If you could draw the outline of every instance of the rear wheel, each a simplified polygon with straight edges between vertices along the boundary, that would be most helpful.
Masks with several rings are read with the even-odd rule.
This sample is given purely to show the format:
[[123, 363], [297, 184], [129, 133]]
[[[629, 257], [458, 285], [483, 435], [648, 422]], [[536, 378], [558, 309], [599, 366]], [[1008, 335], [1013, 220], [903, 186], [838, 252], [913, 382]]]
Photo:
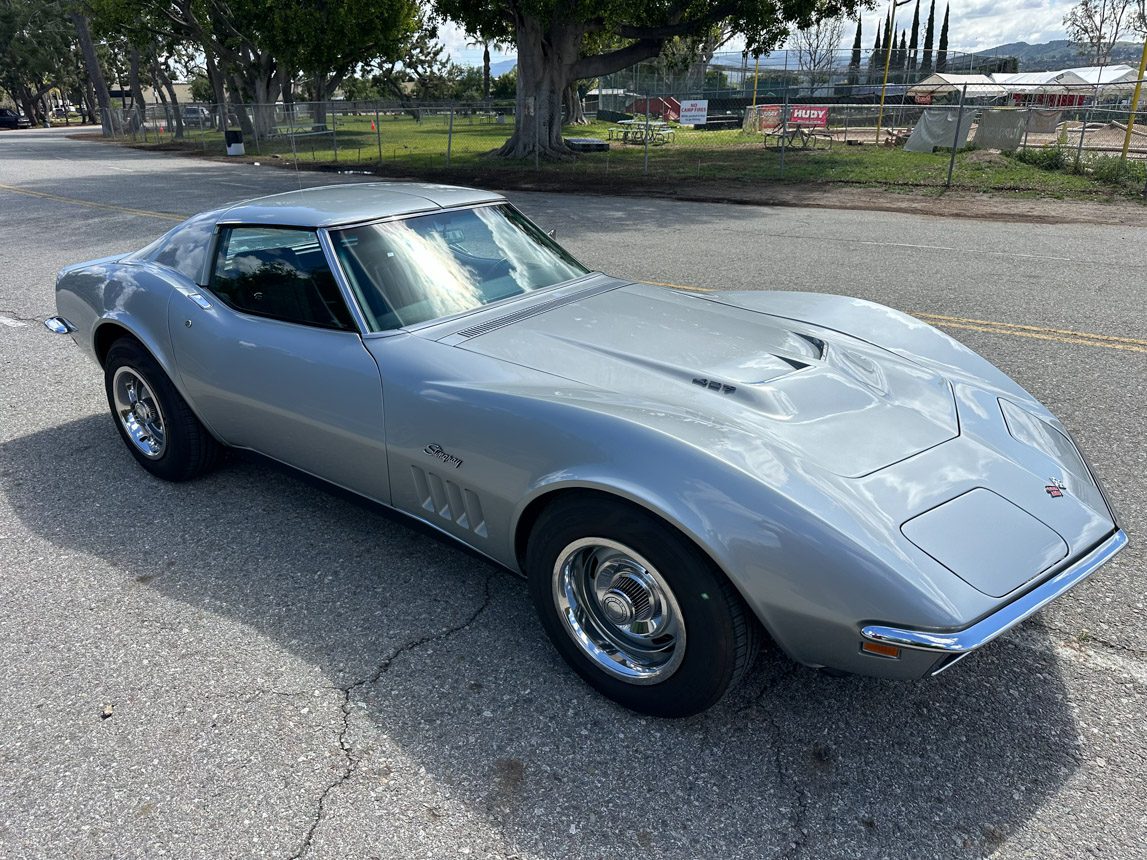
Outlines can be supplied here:
[[598, 691], [631, 709], [656, 716], [681, 717], [699, 713], [716, 703], [743, 675], [755, 655], [758, 643], [757, 624], [725, 576], [693, 543], [660, 519], [624, 502], [590, 496], [581, 496], [553, 505], [541, 514], [528, 541], [526, 565], [531, 594], [546, 633], [568, 663]]
[[214, 467], [221, 453], [220, 446], [201, 424], [160, 366], [138, 341], [124, 337], [112, 344], [105, 361], [105, 386], [110, 409], [118, 431], [137, 462], [156, 477], [171, 481], [185, 481], [199, 476]]

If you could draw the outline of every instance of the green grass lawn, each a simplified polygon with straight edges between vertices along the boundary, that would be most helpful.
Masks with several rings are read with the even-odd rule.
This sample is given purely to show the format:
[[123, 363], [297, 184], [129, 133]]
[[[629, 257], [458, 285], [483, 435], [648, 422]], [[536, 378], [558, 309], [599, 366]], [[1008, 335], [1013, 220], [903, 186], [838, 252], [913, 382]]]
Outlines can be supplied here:
[[[648, 147], [612, 141], [609, 152], [583, 154], [573, 161], [537, 165], [540, 176], [617, 175], [658, 178], [807, 183], [844, 183], [897, 188], [939, 188], [945, 184], [949, 162], [948, 153], [922, 154], [871, 145], [847, 146], [838, 140], [831, 148], [787, 149], [783, 159], [777, 147], [765, 147], [760, 135], [735, 130], [703, 131], [686, 128], [675, 129], [672, 142]], [[447, 149], [450, 167], [519, 172], [536, 170], [533, 161], [509, 162], [488, 156], [513, 133], [512, 117], [502, 124], [467, 116], [456, 115], [451, 136], [448, 115], [426, 115], [420, 122], [405, 114], [379, 117], [376, 129], [370, 128], [375, 115], [329, 115], [328, 121], [335, 134], [299, 135], [293, 141], [287, 136], [245, 141], [248, 156], [295, 158], [304, 165], [309, 162], [366, 169], [393, 164], [407, 170], [447, 168]], [[1135, 189], [1102, 183], [1091, 176], [1047, 170], [1010, 158], [987, 153], [959, 152], [956, 161], [952, 186], [962, 190], [1024, 192], [1065, 197], [1121, 194], [1135, 197]], [[182, 147], [221, 154], [224, 149], [221, 131], [190, 129]], [[587, 126], [567, 127], [566, 136], [606, 139], [612, 123], [594, 122]]]

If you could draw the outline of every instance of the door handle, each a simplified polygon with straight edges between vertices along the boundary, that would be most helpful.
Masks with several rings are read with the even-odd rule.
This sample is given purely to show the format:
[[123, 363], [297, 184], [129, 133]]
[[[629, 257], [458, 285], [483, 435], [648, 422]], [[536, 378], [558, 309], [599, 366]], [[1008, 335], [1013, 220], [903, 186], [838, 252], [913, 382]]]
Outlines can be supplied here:
[[175, 288], [183, 295], [189, 299], [201, 308], [206, 310], [211, 308], [211, 304], [200, 292], [181, 286]]

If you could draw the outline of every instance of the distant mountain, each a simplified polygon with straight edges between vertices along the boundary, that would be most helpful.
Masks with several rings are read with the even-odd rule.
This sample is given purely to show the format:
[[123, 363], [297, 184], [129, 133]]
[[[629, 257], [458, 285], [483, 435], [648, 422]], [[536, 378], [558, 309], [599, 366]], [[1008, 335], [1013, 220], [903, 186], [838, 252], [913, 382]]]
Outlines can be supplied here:
[[516, 57], [491, 63], [490, 73], [492, 78], [498, 77], [512, 70], [516, 67]]
[[[1024, 42], [1014, 42], [976, 52], [981, 55], [1000, 56], [1008, 56], [1018, 58], [1020, 72], [1042, 71], [1084, 66], [1092, 64], [1088, 56], [1067, 40], [1054, 40], [1049, 42], [1035, 45]], [[1113, 49], [1110, 64], [1138, 65], [1143, 45], [1130, 42], [1117, 42]]]

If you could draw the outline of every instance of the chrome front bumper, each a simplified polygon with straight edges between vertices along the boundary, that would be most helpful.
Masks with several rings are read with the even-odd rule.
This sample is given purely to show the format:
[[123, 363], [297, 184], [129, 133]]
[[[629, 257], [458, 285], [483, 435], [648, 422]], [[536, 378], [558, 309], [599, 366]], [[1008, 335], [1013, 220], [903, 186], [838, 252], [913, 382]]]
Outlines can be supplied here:
[[935, 652], [950, 657], [937, 664], [930, 674], [937, 674], [947, 668], [963, 656], [983, 646], [1017, 625], [1084, 580], [1124, 548], [1128, 541], [1126, 533], [1118, 528], [1113, 534], [1085, 555], [1071, 563], [1042, 583], [976, 623], [957, 631], [937, 632], [897, 628], [880, 625], [866, 625], [861, 632], [863, 637], [869, 640], [919, 650]]

